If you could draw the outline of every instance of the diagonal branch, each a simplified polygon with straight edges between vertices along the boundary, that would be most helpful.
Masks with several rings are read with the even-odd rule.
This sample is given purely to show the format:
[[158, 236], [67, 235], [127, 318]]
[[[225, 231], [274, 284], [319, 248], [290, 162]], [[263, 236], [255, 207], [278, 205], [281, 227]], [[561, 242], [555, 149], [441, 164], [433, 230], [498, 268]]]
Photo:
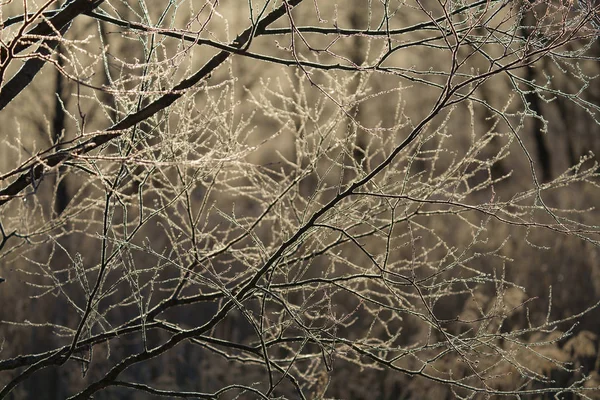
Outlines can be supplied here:
[[[50, 35], [66, 26], [78, 16], [82, 14], [87, 13], [98, 7], [105, 0], [73, 0], [60, 11], [50, 18], [42, 22], [25, 34], [28, 36], [45, 36]], [[6, 67], [6, 61], [15, 54], [19, 53], [26, 49], [33, 43], [28, 41], [23, 43], [18, 36], [8, 46], [0, 48], [0, 64], [3, 71]]]
[[[40, 45], [39, 52], [37, 57], [30, 58], [8, 83], [0, 88], [0, 110], [10, 103], [24, 88], [28, 86], [46, 62], [46, 58], [60, 43], [59, 37], [51, 44], [46, 44], [46, 40], [42, 41]], [[69, 28], [74, 18], [81, 14], [88, 13], [100, 5], [105, 0], [75, 0], [56, 13], [50, 18], [43, 21], [24, 35], [29, 36], [50, 36], [57, 32], [63, 35]], [[0, 83], [3, 82], [4, 75], [10, 63], [12, 57], [16, 54], [28, 48], [35, 41], [22, 41], [22, 36], [17, 36], [9, 45], [0, 47]]]
[[[28, 59], [17, 73], [11, 78], [9, 82], [0, 89], [0, 110], [4, 109], [17, 95], [29, 85], [44, 65], [51, 54], [60, 44], [59, 38], [52, 41], [48, 40], [40, 44], [37, 55]], [[70, 24], [67, 25], [61, 29], [60, 33], [63, 34], [68, 30]]]
[[[12, 183], [0, 191], [0, 206], [6, 203], [34, 182], [39, 181], [46, 169], [55, 167], [64, 162], [95, 149], [120, 136], [123, 131], [149, 118], [158, 112], [168, 107], [181, 97], [189, 89], [208, 76], [225, 61], [230, 57], [231, 51], [223, 50], [206, 63], [201, 69], [191, 76], [183, 80], [173, 88], [171, 92], [162, 96], [139, 111], [129, 115], [114, 125], [107, 129], [105, 133], [95, 136], [72, 147], [53, 154], [42, 160], [37, 161], [28, 172], [23, 173]], [[303, 0], [289, 0], [265, 16], [256, 26], [251, 26], [238, 35], [230, 46], [239, 49], [248, 47], [254, 36], [259, 36], [265, 32], [267, 27], [285, 14], [288, 8], [297, 6]]]

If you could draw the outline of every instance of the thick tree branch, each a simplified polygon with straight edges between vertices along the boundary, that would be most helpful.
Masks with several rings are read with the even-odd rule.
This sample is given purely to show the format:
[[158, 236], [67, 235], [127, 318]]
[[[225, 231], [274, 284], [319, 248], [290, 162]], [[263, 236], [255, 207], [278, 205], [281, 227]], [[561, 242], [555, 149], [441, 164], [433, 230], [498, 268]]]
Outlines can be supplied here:
[[[61, 163], [79, 155], [84, 154], [105, 144], [115, 138], [121, 136], [122, 132], [138, 123], [143, 121], [169, 106], [182, 96], [186, 90], [192, 87], [206, 77], [223, 63], [230, 56], [231, 52], [223, 50], [206, 63], [201, 69], [172, 88], [172, 92], [164, 95], [139, 111], [126, 117], [105, 131], [106, 133], [98, 135], [71, 148], [52, 155], [32, 166], [30, 172], [23, 173], [12, 183], [0, 191], [0, 206], [4, 204], [20, 193], [33, 182], [38, 181], [43, 175], [45, 170], [57, 166]], [[283, 16], [288, 8], [297, 6], [303, 0], [290, 0], [285, 4], [280, 6], [267, 15], [255, 26], [251, 26], [244, 31], [229, 45], [239, 49], [249, 45], [253, 37], [261, 35], [268, 26]]]

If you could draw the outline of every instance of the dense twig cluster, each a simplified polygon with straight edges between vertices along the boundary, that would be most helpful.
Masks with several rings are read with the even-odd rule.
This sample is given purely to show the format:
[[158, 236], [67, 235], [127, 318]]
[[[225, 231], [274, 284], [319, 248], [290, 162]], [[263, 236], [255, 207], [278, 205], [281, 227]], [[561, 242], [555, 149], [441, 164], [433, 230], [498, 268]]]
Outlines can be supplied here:
[[[423, 391], [418, 379], [425, 379], [457, 396], [598, 394], [594, 376], [578, 364], [576, 344], [593, 337], [576, 330], [577, 321], [596, 309], [596, 303], [557, 318], [549, 302], [546, 314], [530, 314], [527, 289], [510, 278], [509, 265], [525, 263], [512, 249], [517, 239], [537, 248], [546, 246], [540, 237], [572, 236], [595, 249], [600, 231], [587, 204], [566, 204], [561, 196], [576, 189], [591, 194], [598, 186], [598, 167], [591, 155], [582, 156], [556, 177], [543, 159], [539, 172], [526, 131], [533, 120], [540, 135], [554, 122], [541, 114], [539, 102], [566, 101], [596, 123], [599, 107], [585, 96], [595, 77], [585, 63], [598, 61], [592, 53], [596, 32], [589, 22], [595, 10], [576, 11], [569, 2], [443, 1], [365, 1], [348, 10], [342, 3], [297, 0], [232, 2], [213, 0], [199, 4], [185, 0], [160, 4], [81, 0], [49, 1], [42, 5], [3, 3], [0, 64], [2, 122], [15, 130], [3, 132], [3, 150], [9, 163], [0, 172], [0, 257], [3, 276], [13, 266], [30, 289], [31, 305], [41, 298], [57, 315], [36, 314], [36, 318], [4, 318], [0, 397], [28, 392], [24, 386], [51, 368], [67, 389], [58, 396], [80, 399], [128, 390], [160, 396], [204, 398], [313, 398], [365, 396], [370, 390], [338, 382], [363, 371], [366, 383], [412, 381], [404, 393]], [[34, 140], [34, 123], [15, 116], [27, 92], [39, 90], [45, 75], [56, 79], [51, 113], [36, 111], [43, 139]], [[18, 342], [11, 328], [46, 336], [43, 347]], [[537, 154], [549, 158], [540, 136]], [[399, 394], [399, 390], [382, 388], [381, 393]]]

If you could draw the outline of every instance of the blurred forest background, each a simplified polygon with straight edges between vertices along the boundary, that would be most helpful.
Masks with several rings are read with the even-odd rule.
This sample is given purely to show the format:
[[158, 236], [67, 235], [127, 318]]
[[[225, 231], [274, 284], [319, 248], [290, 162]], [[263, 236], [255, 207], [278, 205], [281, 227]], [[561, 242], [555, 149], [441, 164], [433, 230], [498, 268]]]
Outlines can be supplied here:
[[224, 0], [2, 1], [0, 121], [0, 276], [7, 280], [0, 284], [0, 398], [19, 399], [257, 398], [432, 399], [502, 397], [600, 399], [600, 216], [597, 156], [600, 152], [600, 44], [594, 22], [597, 11], [569, 1], [305, 0]]

